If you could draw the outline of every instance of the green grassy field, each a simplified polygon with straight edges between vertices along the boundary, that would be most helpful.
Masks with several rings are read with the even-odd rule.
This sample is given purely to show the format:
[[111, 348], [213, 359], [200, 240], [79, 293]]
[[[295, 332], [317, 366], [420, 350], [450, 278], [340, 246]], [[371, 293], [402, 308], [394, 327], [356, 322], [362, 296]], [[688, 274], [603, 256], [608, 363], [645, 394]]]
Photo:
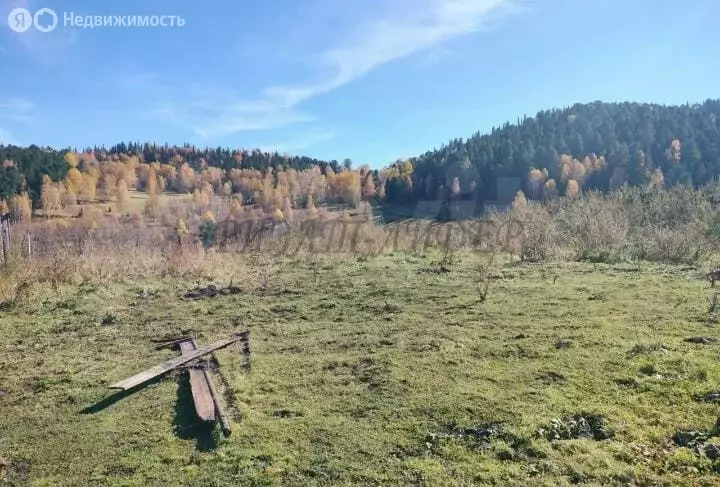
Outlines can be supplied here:
[[[189, 301], [181, 295], [198, 283], [169, 279], [107, 285], [88, 282], [50, 292], [37, 291], [30, 301], [0, 310], [0, 453], [6, 485], [220, 486], [251, 485], [598, 485], [719, 485], [718, 466], [693, 444], [713, 439], [718, 406], [698, 398], [720, 389], [719, 343], [687, 343], [686, 337], [717, 337], [717, 319], [708, 310], [709, 284], [699, 279], [699, 269], [649, 265], [534, 264], [496, 263], [490, 273], [487, 300], [481, 300], [483, 258], [464, 254], [440, 272], [439, 255], [396, 254], [367, 258], [302, 258], [271, 261], [246, 255], [228, 264], [244, 294]], [[216, 377], [232, 416], [233, 435], [228, 438], [194, 420], [187, 379], [181, 371], [125, 397], [116, 398], [106, 386], [178, 354], [175, 350], [156, 351], [150, 340], [190, 332], [205, 344], [246, 328], [251, 332], [251, 370], [246, 373], [238, 346], [217, 353], [223, 378]]]

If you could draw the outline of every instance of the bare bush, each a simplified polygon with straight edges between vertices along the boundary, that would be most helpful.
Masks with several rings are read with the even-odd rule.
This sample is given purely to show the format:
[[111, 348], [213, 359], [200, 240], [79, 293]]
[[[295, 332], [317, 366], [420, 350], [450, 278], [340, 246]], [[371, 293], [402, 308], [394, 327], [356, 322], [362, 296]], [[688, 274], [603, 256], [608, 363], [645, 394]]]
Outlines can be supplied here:
[[[519, 255], [522, 261], [534, 262], [553, 259], [557, 256], [560, 248], [557, 223], [550, 211], [550, 205], [535, 202], [529, 202], [524, 205], [517, 205], [505, 214], [496, 214], [495, 217], [501, 220], [506, 233], [504, 240], [509, 244], [510, 250]], [[520, 231], [516, 238], [512, 239], [508, 232], [512, 232], [513, 227]]]
[[683, 263], [690, 264], [703, 260], [711, 255], [712, 246], [707, 237], [706, 228], [701, 224], [687, 224], [681, 227], [674, 228], [660, 227], [643, 227], [634, 238], [636, 257], [643, 260], [679, 264]]
[[558, 207], [556, 215], [557, 227], [563, 238], [564, 242], [568, 244], [576, 259], [584, 260], [617, 261], [628, 255], [630, 244], [630, 237], [631, 225], [627, 214], [619, 203], [598, 193], [590, 193], [579, 199], [565, 202]]
[[712, 232], [716, 217], [703, 191], [680, 187], [664, 191], [648, 188], [624, 188], [608, 195], [592, 192], [575, 199], [569, 199], [541, 204], [529, 204], [520, 209], [514, 207], [512, 211], [523, 224], [524, 239], [520, 255], [525, 260], [543, 260], [560, 255], [563, 249], [569, 250], [575, 259], [609, 263], [630, 260], [643, 260], [671, 263], [693, 263], [708, 257], [714, 247], [715, 238]]

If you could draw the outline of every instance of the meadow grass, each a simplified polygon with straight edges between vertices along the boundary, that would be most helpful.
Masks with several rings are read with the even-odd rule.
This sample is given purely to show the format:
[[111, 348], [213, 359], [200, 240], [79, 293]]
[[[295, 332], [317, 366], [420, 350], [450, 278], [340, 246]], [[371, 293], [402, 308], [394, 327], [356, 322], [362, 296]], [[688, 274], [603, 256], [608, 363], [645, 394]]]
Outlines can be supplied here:
[[[38, 286], [24, 300], [5, 305], [0, 313], [0, 459], [4, 484], [44, 486], [227, 485], [604, 485], [717, 485], [717, 464], [692, 448], [679, 446], [671, 440], [678, 431], [700, 431], [712, 436], [718, 406], [696, 399], [719, 388], [718, 343], [700, 344], [684, 342], [693, 336], [717, 337], [717, 319], [708, 309], [709, 283], [701, 281], [699, 268], [649, 264], [521, 263], [474, 254], [458, 254], [450, 260], [435, 252], [417, 254], [397, 252], [377, 256], [229, 257], [221, 285], [231, 277], [243, 294], [190, 301], [181, 296], [199, 282], [172, 277], [122, 280], [114, 283], [87, 280], [52, 291]], [[186, 376], [180, 371], [124, 397], [115, 396], [106, 386], [180, 353], [172, 350], [155, 351], [152, 339], [192, 333], [202, 345], [242, 330], [250, 330], [251, 370], [246, 372], [238, 346], [217, 353], [222, 378], [214, 374], [232, 418], [233, 434], [229, 438], [195, 420]], [[608, 438], [551, 439], [575, 415], [603, 418]]]
[[[133, 214], [142, 214], [148, 199], [148, 194], [144, 192], [131, 191], [123, 212]], [[158, 195], [159, 202], [162, 206], [174, 203], [186, 203], [191, 200], [191, 195], [171, 193], [162, 193]], [[112, 204], [113, 209], [119, 211], [116, 204]]]

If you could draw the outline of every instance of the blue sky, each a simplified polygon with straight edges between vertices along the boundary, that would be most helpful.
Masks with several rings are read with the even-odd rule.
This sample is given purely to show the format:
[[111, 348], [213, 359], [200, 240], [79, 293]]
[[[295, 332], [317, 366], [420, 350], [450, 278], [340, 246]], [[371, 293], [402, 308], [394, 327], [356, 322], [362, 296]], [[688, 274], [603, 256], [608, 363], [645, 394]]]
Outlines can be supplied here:
[[[398, 158], [418, 155], [443, 143], [549, 108], [596, 100], [685, 103], [720, 97], [720, 3], [716, 0], [340, 0], [195, 1], [183, 0], [124, 0], [120, 2], [78, 0], [0, 0], [0, 141], [25, 145], [75, 146], [106, 145], [128, 140], [269, 149], [327, 159], [344, 159], [379, 167]], [[178, 15], [186, 19], [183, 28], [109, 28], [83, 29], [63, 26], [64, 11], [84, 15]], [[61, 22], [53, 32], [13, 32], [8, 26], [8, 13], [18, 6], [32, 11], [48, 6], [57, 12]]]

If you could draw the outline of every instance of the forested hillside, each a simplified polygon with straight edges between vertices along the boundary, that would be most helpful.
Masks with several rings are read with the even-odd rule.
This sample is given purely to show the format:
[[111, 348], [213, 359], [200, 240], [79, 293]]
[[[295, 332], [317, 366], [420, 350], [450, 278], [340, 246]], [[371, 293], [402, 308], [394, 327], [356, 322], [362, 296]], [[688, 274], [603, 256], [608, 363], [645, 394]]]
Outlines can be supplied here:
[[[59, 151], [32, 146], [28, 148], [0, 147], [0, 200], [11, 200], [15, 194], [25, 193], [35, 207], [40, 207], [43, 186], [51, 188], [43, 176], [60, 185], [56, 190], [71, 202], [82, 193], [87, 201], [96, 199], [96, 190], [109, 194], [116, 192], [118, 184], [127, 189], [145, 190], [150, 169], [158, 177], [158, 191], [186, 193], [205, 190], [228, 195], [242, 194], [242, 201], [280, 207], [280, 202], [287, 198], [286, 206], [306, 205], [309, 196], [317, 202], [328, 200], [357, 205], [361, 199], [403, 203], [425, 200], [479, 199], [494, 200], [498, 198], [498, 177], [516, 178], [528, 199], [544, 199], [560, 196], [574, 197], [584, 190], [614, 190], [626, 184], [633, 186], [653, 185], [660, 187], [681, 184], [700, 186], [720, 175], [720, 100], [709, 100], [700, 105], [667, 106], [635, 103], [606, 103], [578, 104], [569, 108], [546, 111], [483, 134], [478, 133], [466, 140], [456, 139], [444, 146], [415, 158], [398, 161], [381, 170], [371, 170], [366, 166], [354, 170], [348, 158], [342, 163], [254, 150], [206, 149], [133, 143], [87, 149], [72, 156], [75, 165], [66, 163], [69, 150]], [[67, 172], [75, 168], [70, 180]]]
[[64, 160], [65, 151], [57, 151], [50, 149], [44, 149], [33, 146], [26, 148], [0, 145], [0, 199], [9, 198], [19, 192], [27, 190], [30, 195], [39, 195], [44, 175], [48, 175], [52, 180], [57, 180], [65, 176], [68, 168]]
[[[571, 192], [584, 189], [610, 190], [626, 183], [632, 186], [650, 183], [672, 185], [683, 183], [699, 186], [720, 174], [720, 100], [710, 100], [700, 105], [667, 106], [633, 103], [606, 103], [578, 104], [566, 109], [545, 111], [485, 134], [476, 134], [467, 140], [457, 139], [437, 150], [430, 151], [413, 160], [412, 193], [416, 199], [435, 199], [445, 193], [465, 193], [476, 188], [488, 199], [495, 198], [496, 177], [521, 177], [526, 195], [537, 198], [565, 193], [569, 183]], [[388, 189], [388, 196], [402, 193]]]

